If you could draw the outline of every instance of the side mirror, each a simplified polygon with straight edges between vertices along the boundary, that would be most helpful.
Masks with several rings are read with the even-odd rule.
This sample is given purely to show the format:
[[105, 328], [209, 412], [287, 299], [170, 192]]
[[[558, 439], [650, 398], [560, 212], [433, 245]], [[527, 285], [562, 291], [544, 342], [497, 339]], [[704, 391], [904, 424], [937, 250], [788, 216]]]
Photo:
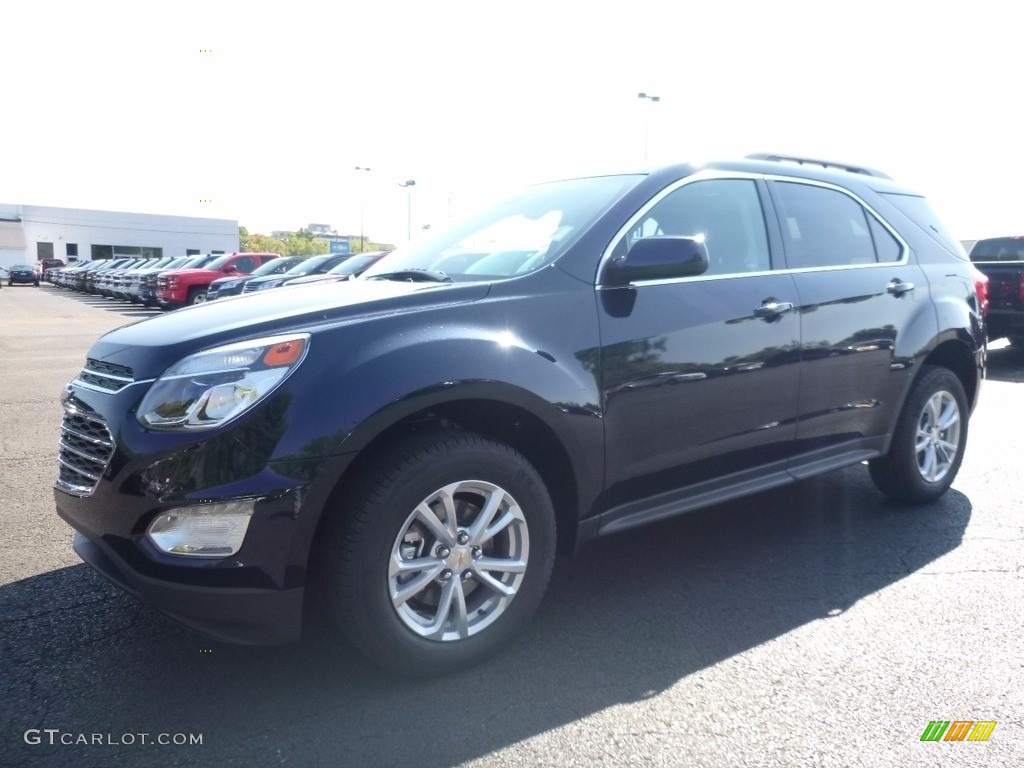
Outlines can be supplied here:
[[238, 271], [237, 265], [233, 264], [228, 264], [223, 267], [222, 271], [226, 273], [233, 273]]
[[638, 281], [649, 280], [660, 280], [702, 275], [709, 267], [709, 260], [704, 242], [690, 237], [674, 236], [652, 236], [637, 240], [623, 258], [608, 261], [603, 282], [610, 287], [623, 287]]

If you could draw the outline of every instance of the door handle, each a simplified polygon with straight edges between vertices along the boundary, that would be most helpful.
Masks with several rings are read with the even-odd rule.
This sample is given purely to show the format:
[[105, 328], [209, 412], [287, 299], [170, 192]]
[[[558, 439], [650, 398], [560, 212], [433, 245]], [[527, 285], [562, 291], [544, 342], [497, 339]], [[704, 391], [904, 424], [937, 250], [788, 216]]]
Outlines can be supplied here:
[[773, 299], [767, 299], [758, 307], [754, 309], [754, 316], [766, 320], [772, 320], [787, 312], [793, 311], [795, 308], [793, 303], [789, 302], [779, 302]]
[[887, 287], [887, 292], [896, 296], [901, 296], [904, 294], [914, 290], [914, 283], [904, 281], [894, 277], [889, 283]]

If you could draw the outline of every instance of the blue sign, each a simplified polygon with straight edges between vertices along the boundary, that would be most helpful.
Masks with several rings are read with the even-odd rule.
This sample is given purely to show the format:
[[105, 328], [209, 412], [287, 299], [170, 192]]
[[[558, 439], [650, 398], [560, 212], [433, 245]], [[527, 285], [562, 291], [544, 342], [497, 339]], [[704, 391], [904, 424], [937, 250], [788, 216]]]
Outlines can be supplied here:
[[329, 252], [332, 254], [350, 254], [350, 243], [346, 240], [332, 240], [330, 243], [330, 248]]

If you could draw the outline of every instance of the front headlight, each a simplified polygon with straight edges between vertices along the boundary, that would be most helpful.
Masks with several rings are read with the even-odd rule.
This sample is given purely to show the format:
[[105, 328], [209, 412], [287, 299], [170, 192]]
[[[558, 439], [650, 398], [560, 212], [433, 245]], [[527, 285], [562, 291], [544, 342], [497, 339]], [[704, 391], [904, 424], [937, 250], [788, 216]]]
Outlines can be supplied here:
[[222, 346], [190, 355], [169, 368], [152, 386], [142, 401], [138, 413], [138, 420], [145, 427], [164, 430], [191, 429], [206, 429], [220, 426], [247, 410], [269, 394], [303, 361], [309, 345], [309, 333], [269, 337]]
[[275, 288], [281, 285], [284, 281], [280, 279], [275, 280], [271, 280], [260, 284], [259, 290], [264, 290], [268, 289]]

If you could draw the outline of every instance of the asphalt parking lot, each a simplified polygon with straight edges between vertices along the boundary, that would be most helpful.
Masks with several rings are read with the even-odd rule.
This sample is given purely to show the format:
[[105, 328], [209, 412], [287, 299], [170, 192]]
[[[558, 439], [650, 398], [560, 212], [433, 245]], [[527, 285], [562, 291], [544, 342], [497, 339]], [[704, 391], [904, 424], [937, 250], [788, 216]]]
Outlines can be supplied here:
[[[1024, 529], [1020, 463], [1024, 450], [1024, 352], [994, 347], [962, 470], [951, 492], [935, 505], [915, 509], [888, 502], [873, 488], [863, 466], [599, 541], [574, 559], [559, 562], [548, 594], [529, 632], [512, 649], [483, 666], [446, 678], [409, 681], [384, 675], [362, 661], [350, 648], [316, 632], [292, 648], [243, 648], [211, 642], [176, 625], [108, 585], [80, 561], [70, 549], [71, 529], [55, 515], [52, 497], [61, 389], [77, 372], [92, 341], [107, 330], [154, 313], [111, 301], [44, 287], [3, 287], [0, 298], [0, 766], [97, 766], [413, 766], [847, 766], [1024, 765]], [[997, 721], [988, 742], [922, 742], [920, 736], [931, 720]]]

